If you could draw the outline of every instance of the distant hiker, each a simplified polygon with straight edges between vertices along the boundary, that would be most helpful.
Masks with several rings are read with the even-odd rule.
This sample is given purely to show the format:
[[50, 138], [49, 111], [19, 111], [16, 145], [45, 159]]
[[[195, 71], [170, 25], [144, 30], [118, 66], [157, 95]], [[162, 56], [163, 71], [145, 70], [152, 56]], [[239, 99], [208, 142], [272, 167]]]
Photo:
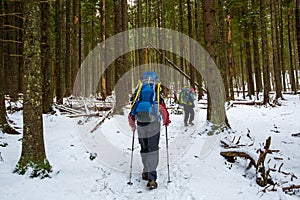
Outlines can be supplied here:
[[156, 167], [157, 169], [159, 158], [159, 142], [161, 125], [160, 121], [162, 116], [163, 121], [163, 125], [168, 126], [170, 122], [169, 118], [169, 114], [167, 110], [163, 99], [160, 93], [160, 85], [158, 77], [156, 73], [151, 71], [148, 71], [143, 74], [140, 81], [139, 80], [139, 85], [130, 99], [131, 103], [131, 110], [129, 116], [129, 124], [133, 132], [136, 128], [135, 121], [137, 121], [137, 125], [138, 137], [141, 148], [141, 152], [140, 150], [143, 165], [143, 169], [142, 178], [148, 181], [147, 186], [149, 189], [153, 189], [157, 188], [157, 181], [156, 183], [157, 176]]
[[183, 106], [184, 110], [184, 126], [188, 126], [188, 122], [190, 125], [194, 125], [193, 121], [194, 119], [194, 109], [195, 105], [194, 104], [194, 94], [195, 92], [193, 88], [188, 86], [184, 86], [186, 87], [183, 87], [179, 95], [179, 104]]

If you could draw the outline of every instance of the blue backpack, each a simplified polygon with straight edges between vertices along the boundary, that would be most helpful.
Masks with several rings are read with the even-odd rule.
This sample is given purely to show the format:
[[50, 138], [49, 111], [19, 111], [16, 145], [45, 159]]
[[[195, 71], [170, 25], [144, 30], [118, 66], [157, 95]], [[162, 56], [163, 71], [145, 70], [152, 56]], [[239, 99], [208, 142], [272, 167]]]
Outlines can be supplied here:
[[179, 95], [179, 99], [178, 100], [180, 105], [192, 105], [193, 103], [193, 95], [191, 95], [190, 88], [189, 86], [184, 86], [186, 87], [183, 87]]
[[138, 122], [149, 123], [149, 122], [158, 121], [160, 120], [159, 110], [160, 94], [160, 85], [158, 77], [156, 73], [151, 71], [147, 71], [149, 72], [145, 72], [139, 81], [139, 86], [134, 95], [133, 96], [133, 101], [131, 107], [131, 114], [136, 117]]

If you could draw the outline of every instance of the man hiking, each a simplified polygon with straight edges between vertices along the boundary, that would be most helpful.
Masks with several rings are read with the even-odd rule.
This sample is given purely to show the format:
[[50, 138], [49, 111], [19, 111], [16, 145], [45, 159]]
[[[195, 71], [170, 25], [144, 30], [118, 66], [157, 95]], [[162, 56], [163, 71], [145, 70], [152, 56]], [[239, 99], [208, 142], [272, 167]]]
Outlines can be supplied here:
[[131, 110], [129, 114], [129, 124], [133, 132], [137, 127], [138, 137], [139, 143], [141, 147], [141, 151], [140, 152], [142, 160], [143, 166], [142, 179], [143, 179], [148, 181], [147, 186], [150, 189], [155, 189], [158, 185], [156, 181], [157, 179], [157, 174], [156, 169], [158, 165], [159, 159], [159, 144], [161, 124], [161, 116], [163, 121], [163, 125], [168, 126], [170, 122], [169, 118], [169, 114], [167, 110], [163, 99], [160, 93], [160, 84], [157, 76], [155, 72], [149, 71], [143, 74], [140, 82], [138, 87], [135, 91], [131, 98]]
[[188, 126], [188, 122], [190, 125], [194, 125], [193, 121], [194, 119], [194, 106], [195, 108], [194, 101], [194, 94], [195, 92], [193, 88], [188, 86], [184, 86], [186, 87], [183, 87], [179, 95], [179, 104], [183, 106], [184, 110], [184, 126]]

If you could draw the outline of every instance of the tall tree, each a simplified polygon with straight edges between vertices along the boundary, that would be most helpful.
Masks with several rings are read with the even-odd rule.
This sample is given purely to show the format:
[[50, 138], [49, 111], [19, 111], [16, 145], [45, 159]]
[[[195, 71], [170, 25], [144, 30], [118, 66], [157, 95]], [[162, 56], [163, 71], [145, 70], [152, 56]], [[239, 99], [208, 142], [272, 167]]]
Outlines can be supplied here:
[[19, 59], [20, 55], [18, 53], [18, 49], [17, 51], [19, 41], [17, 40], [18, 32], [19, 27], [16, 26], [16, 19], [17, 17], [16, 12], [18, 3], [17, 2], [9, 1], [4, 2], [4, 3], [7, 7], [7, 11], [5, 27], [6, 33], [6, 47], [5, 49], [6, 53], [5, 58], [6, 56], [5, 71], [6, 75], [7, 91], [13, 101], [16, 101], [18, 97], [19, 87]]
[[41, 56], [41, 9], [40, 0], [24, 0], [24, 55], [23, 53], [24, 61], [24, 97], [23, 128], [22, 151], [21, 156], [14, 172], [24, 175], [28, 170], [32, 170], [30, 177], [47, 177], [52, 168], [46, 157], [43, 135], [42, 101], [42, 79]]
[[[250, 29], [249, 23], [247, 19], [249, 14], [249, 9], [247, 8], [243, 10], [245, 20], [243, 25], [244, 25], [243, 33], [244, 39], [245, 51], [246, 55], [246, 68], [247, 74], [246, 72], [247, 80], [248, 93], [250, 100], [254, 94], [254, 88], [253, 71], [252, 66], [251, 51], [251, 47], [250, 38], [249, 27]], [[248, 6], [247, 4], [246, 6]]]
[[73, 14], [72, 37], [71, 43], [72, 49], [71, 53], [72, 55], [72, 59], [71, 63], [72, 69], [72, 81], [70, 82], [74, 83], [74, 81], [77, 75], [80, 65], [80, 52], [79, 48], [80, 38], [80, 21], [79, 17], [80, 9], [80, 1], [78, 0], [73, 0], [73, 5], [72, 3], [73, 9]]
[[[214, 25], [215, 15], [214, 0], [205, 0], [207, 1], [203, 1], [202, 8], [203, 6], [203, 18], [204, 24], [203, 22], [204, 32], [204, 46], [206, 50], [209, 54], [211, 58], [206, 58], [206, 63], [213, 62], [207, 60], [215, 58], [215, 41], [214, 32], [215, 28]], [[218, 126], [223, 125], [229, 125], [224, 107], [219, 108], [213, 107], [213, 101], [217, 101], [215, 99], [211, 99], [210, 92], [212, 92], [213, 91], [208, 91], [208, 95], [207, 100], [208, 98], [207, 120]], [[212, 70], [208, 67], [206, 67], [206, 81], [210, 84], [216, 84], [216, 74], [211, 73]], [[210, 87], [217, 89], [219, 86], [216, 85], [216, 87]]]
[[[123, 31], [126, 31], [128, 27], [127, 6], [127, 1], [125, 0], [117, 0], [115, 1], [114, 2], [114, 9], [115, 17], [114, 26], [115, 34], [119, 33]], [[126, 87], [126, 83], [122, 83], [124, 84], [118, 84], [116, 88], [115, 87], [116, 100], [116, 104], [115, 108], [114, 113], [119, 114], [123, 114], [123, 110], [122, 107], [127, 104], [128, 100], [127, 96], [126, 95], [128, 92], [128, 88]], [[116, 84], [126, 72], [128, 67], [128, 64], [127, 55], [123, 55], [120, 57], [115, 59], [115, 78]], [[116, 39], [115, 42], [115, 55], [118, 55], [120, 50], [125, 47], [126, 43], [127, 40], [128, 42], [128, 34], [126, 37], [126, 34], [122, 34], [123, 38], [122, 37], [122, 41]]]
[[11, 127], [7, 121], [6, 109], [5, 104], [5, 88], [6, 82], [3, 80], [5, 80], [4, 61], [4, 41], [3, 43], [4, 37], [4, 12], [3, 7], [4, 5], [2, 0], [0, 3], [0, 129], [3, 133], [14, 134], [19, 134], [16, 130]]
[[65, 74], [66, 92], [66, 96], [67, 96], [71, 95], [72, 91], [72, 83], [71, 58], [71, 2], [72, 1], [69, 0], [65, 1], [66, 13], [66, 20], [65, 18], [66, 23], [66, 27], [65, 44]]
[[295, 0], [296, 7], [295, 10], [296, 26], [296, 33], [298, 54], [298, 63], [299, 61], [298, 65], [300, 66], [300, 0]]
[[[195, 25], [195, 38], [196, 36], [195, 40], [200, 44], [201, 44], [201, 34], [200, 25], [201, 27], [200, 11], [201, 1], [199, 0], [195, 0], [195, 10], [194, 14], [195, 22], [194, 27]], [[196, 70], [196, 79], [199, 85], [198, 90], [198, 100], [202, 99], [204, 92], [202, 86], [202, 75], [198, 72]], [[196, 58], [198, 56], [195, 56], [195, 60]]]
[[253, 13], [251, 17], [252, 27], [252, 34], [253, 52], [253, 62], [255, 77], [255, 83], [257, 95], [257, 99], [259, 98], [258, 94], [262, 91], [262, 84], [260, 60], [259, 51], [259, 38], [257, 32], [258, 27], [257, 14], [257, 7], [258, 5], [256, 1], [254, 0], [252, 0], [252, 3]]
[[[292, 44], [291, 39], [291, 18], [290, 13], [292, 12], [288, 12], [288, 20], [287, 18], [288, 24], [287, 23], [288, 33], [288, 40], [289, 54], [289, 58], [290, 72], [290, 76], [291, 90], [296, 94], [297, 91], [295, 77], [295, 72], [293, 58]], [[290, 11], [290, 8], [289, 9]]]
[[43, 75], [43, 113], [46, 113], [52, 110], [51, 105], [52, 107], [53, 102], [52, 77], [52, 65], [51, 58], [52, 54], [51, 50], [50, 41], [51, 34], [50, 33], [50, 10], [50, 3], [47, 1], [42, 1], [41, 4], [41, 53], [42, 63], [43, 71], [42, 69]]
[[266, 11], [266, 1], [262, 0], [260, 0], [260, 14], [261, 32], [262, 56], [263, 60], [262, 65], [263, 63], [263, 75], [264, 91], [264, 95], [263, 104], [268, 104], [270, 100], [269, 96], [270, 88], [270, 81], [269, 66], [268, 41], [267, 36], [266, 17], [267, 16]]
[[271, 1], [270, 5], [271, 9], [271, 16], [272, 34], [272, 40], [273, 58], [273, 66], [275, 81], [275, 85], [276, 95], [275, 99], [282, 98], [283, 98], [282, 93], [282, 87], [281, 70], [279, 65], [280, 65], [278, 50], [279, 49], [278, 40], [278, 25], [276, 13], [276, 3], [275, 1]]
[[283, 88], [284, 91], [286, 91], [286, 78], [285, 74], [286, 70], [285, 71], [284, 47], [284, 39], [283, 34], [284, 36], [283, 19], [283, 1], [281, 0], [279, 0], [278, 7], [278, 11], [276, 15], [277, 15], [279, 20], [278, 24], [279, 32], [279, 48], [278, 53], [279, 57], [279, 61], [281, 68], [281, 73]]
[[229, 0], [226, 0], [226, 7], [227, 13], [226, 13], [227, 31], [227, 60], [229, 72], [229, 77], [228, 81], [230, 94], [230, 99], [234, 99], [233, 81], [233, 65], [232, 52], [231, 35], [231, 19], [230, 4]]
[[63, 7], [62, 0], [56, 0], [55, 7], [55, 66], [56, 94], [56, 102], [59, 103], [63, 103], [64, 91], [65, 87], [64, 82], [65, 78], [64, 75], [63, 54], [63, 24], [62, 20], [63, 16]]

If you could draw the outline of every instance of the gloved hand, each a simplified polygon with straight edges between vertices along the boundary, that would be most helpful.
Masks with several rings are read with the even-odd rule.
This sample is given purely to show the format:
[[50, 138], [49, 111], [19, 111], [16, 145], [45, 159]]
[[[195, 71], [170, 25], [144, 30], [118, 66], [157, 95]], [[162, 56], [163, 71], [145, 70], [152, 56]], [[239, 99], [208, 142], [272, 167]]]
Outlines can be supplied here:
[[130, 128], [131, 126], [131, 130], [134, 131], [136, 130], [135, 119], [133, 115], [131, 114], [130, 113], [128, 117]]
[[172, 122], [168, 119], [170, 118], [168, 116], [167, 118], [164, 122], [163, 125], [167, 126], [165, 127], [170, 126], [168, 125]]

